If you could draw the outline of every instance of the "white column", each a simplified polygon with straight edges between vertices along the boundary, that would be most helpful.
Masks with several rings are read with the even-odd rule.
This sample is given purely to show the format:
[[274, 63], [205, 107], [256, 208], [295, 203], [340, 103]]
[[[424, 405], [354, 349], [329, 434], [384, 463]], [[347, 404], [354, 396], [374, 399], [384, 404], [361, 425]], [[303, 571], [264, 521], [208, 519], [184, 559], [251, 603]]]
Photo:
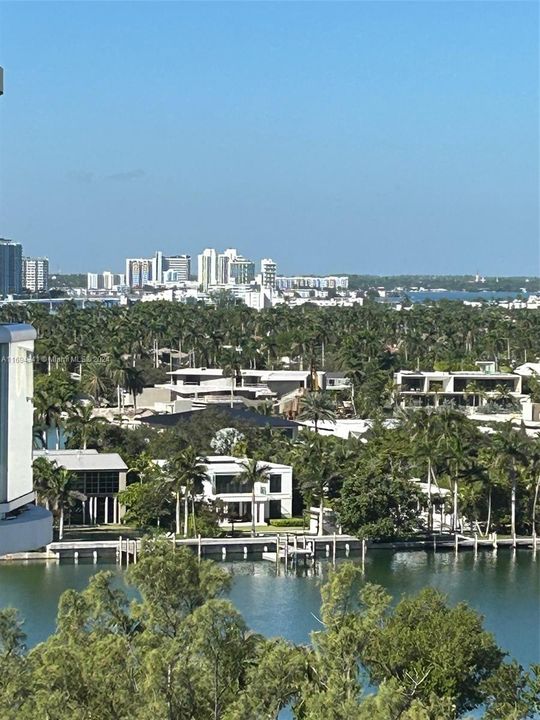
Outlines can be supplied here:
[[108, 504], [109, 498], [107, 497], [105, 497], [104, 508], [104, 524], [108, 524], [109, 523], [108, 512]]
[[86, 500], [82, 502], [82, 521], [83, 525], [86, 524], [86, 508], [87, 502]]
[[93, 523], [96, 524], [97, 522], [97, 497], [94, 497], [93, 500]]
[[258, 508], [258, 519], [257, 524], [259, 525], [263, 525], [264, 523], [264, 517], [265, 503], [261, 502], [257, 504]]
[[118, 524], [118, 519], [119, 521], [118, 514], [118, 499], [114, 497], [113, 512], [113, 519], [115, 524]]

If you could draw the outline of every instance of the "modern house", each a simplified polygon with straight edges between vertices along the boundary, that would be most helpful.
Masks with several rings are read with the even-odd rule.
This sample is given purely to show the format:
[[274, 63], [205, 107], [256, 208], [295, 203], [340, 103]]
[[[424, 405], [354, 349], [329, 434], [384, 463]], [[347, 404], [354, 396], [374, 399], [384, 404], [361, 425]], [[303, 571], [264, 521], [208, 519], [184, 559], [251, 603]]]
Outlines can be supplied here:
[[[294, 391], [312, 389], [312, 376], [309, 370], [268, 370], [240, 369], [234, 378], [226, 376], [221, 368], [183, 368], [168, 373], [171, 382], [155, 386], [167, 389], [179, 399], [194, 399], [209, 403], [220, 403], [227, 402], [231, 395], [231, 385], [235, 398], [256, 402], [278, 399]], [[326, 373], [317, 371], [317, 389], [326, 389]]]
[[[251, 521], [252, 490], [240, 481], [239, 477], [245, 469], [241, 466], [242, 459], [230, 456], [211, 456], [206, 458], [207, 479], [203, 486], [204, 498], [208, 500], [221, 500], [224, 504], [224, 523]], [[271, 462], [260, 462], [258, 466], [265, 466], [268, 470], [268, 480], [255, 484], [255, 503], [256, 523], [261, 525], [271, 518], [292, 517], [293, 490], [292, 485], [292, 467]]]
[[33, 385], [33, 351], [36, 332], [32, 326], [24, 324], [0, 324], [0, 555], [16, 552], [33, 550], [52, 542], [52, 514], [34, 503], [32, 467]]
[[76, 450], [34, 450], [34, 458], [42, 457], [73, 473], [75, 477], [72, 487], [86, 496], [86, 501], [78, 501], [74, 507], [70, 509], [69, 522], [78, 525], [118, 524], [123, 514], [123, 508], [118, 504], [117, 494], [126, 488], [126, 476], [128, 468], [118, 453], [98, 453], [96, 449]]
[[394, 374], [394, 381], [399, 391], [399, 402], [402, 407], [436, 406], [450, 402], [460, 406], [480, 407], [490, 401], [501, 399], [506, 396], [519, 401], [522, 397], [522, 377], [515, 373], [497, 372], [491, 363], [477, 363], [482, 369], [475, 371], [442, 372], [436, 371], [428, 372], [403, 370]]

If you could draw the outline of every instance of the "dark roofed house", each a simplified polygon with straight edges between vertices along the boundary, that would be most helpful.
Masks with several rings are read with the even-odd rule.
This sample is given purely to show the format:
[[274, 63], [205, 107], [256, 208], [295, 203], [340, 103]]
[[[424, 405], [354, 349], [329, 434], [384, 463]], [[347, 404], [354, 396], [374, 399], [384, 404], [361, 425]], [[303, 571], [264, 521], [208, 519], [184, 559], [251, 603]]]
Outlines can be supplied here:
[[181, 413], [160, 414], [141, 418], [141, 422], [157, 427], [174, 427], [181, 423], [190, 423], [194, 417], [200, 417], [202, 413], [216, 411], [234, 421], [260, 428], [268, 428], [272, 431], [280, 432], [289, 437], [295, 438], [300, 424], [277, 416], [262, 414], [245, 407], [231, 407], [227, 405], [212, 405], [211, 408], [198, 409]]

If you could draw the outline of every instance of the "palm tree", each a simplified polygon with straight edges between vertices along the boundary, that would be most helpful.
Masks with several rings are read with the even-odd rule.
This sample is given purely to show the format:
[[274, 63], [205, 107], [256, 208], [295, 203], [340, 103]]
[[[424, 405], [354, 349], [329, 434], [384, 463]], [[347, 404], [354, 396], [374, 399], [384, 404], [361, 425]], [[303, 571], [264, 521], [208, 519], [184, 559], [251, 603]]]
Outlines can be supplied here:
[[95, 403], [99, 405], [101, 398], [107, 394], [110, 388], [110, 376], [107, 370], [106, 364], [102, 362], [91, 362], [83, 365], [81, 376], [81, 388], [94, 398]]
[[318, 425], [319, 421], [328, 421], [334, 424], [336, 419], [334, 402], [330, 395], [323, 391], [315, 391], [307, 394], [300, 399], [300, 412], [298, 418], [301, 420], [306, 420], [313, 421], [315, 432], [318, 433]]
[[71, 487], [76, 476], [71, 471], [45, 460], [51, 467], [47, 470], [41, 462], [38, 468], [38, 482], [39, 486], [38, 493], [44, 502], [46, 507], [52, 508], [58, 519], [59, 533], [59, 539], [63, 539], [64, 519], [65, 508], [73, 506], [76, 501], [85, 501], [87, 496]]
[[241, 358], [240, 354], [232, 348], [227, 348], [221, 355], [221, 364], [223, 371], [223, 377], [230, 377], [230, 407], [234, 408], [234, 391], [235, 387], [241, 379], [241, 368], [240, 364]]
[[238, 480], [249, 488], [252, 496], [251, 505], [252, 536], [255, 537], [256, 533], [256, 512], [255, 487], [256, 483], [265, 483], [269, 477], [269, 466], [259, 462], [255, 459], [248, 459], [238, 462], [243, 469], [242, 473], [238, 476]]
[[195, 496], [201, 493], [203, 482], [207, 478], [206, 459], [198, 457], [193, 446], [189, 446], [174, 457], [168, 465], [171, 476], [169, 481], [175, 495], [176, 504], [175, 508], [176, 534], [180, 535], [180, 505], [181, 495], [184, 494], [184, 536], [187, 537], [189, 524], [189, 503], [191, 499], [192, 522], [195, 532]]
[[51, 463], [46, 457], [39, 457], [34, 460], [32, 465], [33, 475], [33, 487], [36, 494], [36, 500], [38, 504], [43, 505], [48, 511], [50, 508], [50, 504], [48, 494], [55, 464]]
[[511, 421], [503, 424], [498, 432], [493, 436], [492, 447], [496, 457], [495, 464], [504, 480], [510, 480], [511, 496], [510, 500], [511, 530], [512, 537], [516, 535], [516, 509], [518, 481], [527, 466], [527, 435], [523, 426], [519, 429], [514, 428]]
[[72, 407], [69, 412], [69, 416], [66, 425], [67, 430], [78, 438], [82, 444], [84, 450], [87, 450], [87, 444], [92, 428], [99, 424], [104, 422], [103, 418], [93, 416], [94, 409], [91, 404], [79, 404]]
[[304, 499], [310, 504], [315, 501], [319, 506], [318, 535], [324, 535], [324, 515], [325, 501], [331, 488], [342, 478], [337, 469], [336, 457], [325, 444], [325, 440], [318, 435], [311, 435], [307, 440], [297, 445], [295, 453], [295, 466], [298, 470], [299, 484]]

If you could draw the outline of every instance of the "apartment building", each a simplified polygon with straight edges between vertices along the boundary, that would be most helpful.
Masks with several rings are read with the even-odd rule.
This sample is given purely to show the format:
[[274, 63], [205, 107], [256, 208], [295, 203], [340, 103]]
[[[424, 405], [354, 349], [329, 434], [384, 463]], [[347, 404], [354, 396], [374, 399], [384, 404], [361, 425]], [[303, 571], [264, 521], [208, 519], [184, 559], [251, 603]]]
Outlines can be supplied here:
[[24, 257], [22, 264], [22, 288], [32, 293], [48, 291], [49, 267], [49, 262], [48, 258], [36, 258]]

